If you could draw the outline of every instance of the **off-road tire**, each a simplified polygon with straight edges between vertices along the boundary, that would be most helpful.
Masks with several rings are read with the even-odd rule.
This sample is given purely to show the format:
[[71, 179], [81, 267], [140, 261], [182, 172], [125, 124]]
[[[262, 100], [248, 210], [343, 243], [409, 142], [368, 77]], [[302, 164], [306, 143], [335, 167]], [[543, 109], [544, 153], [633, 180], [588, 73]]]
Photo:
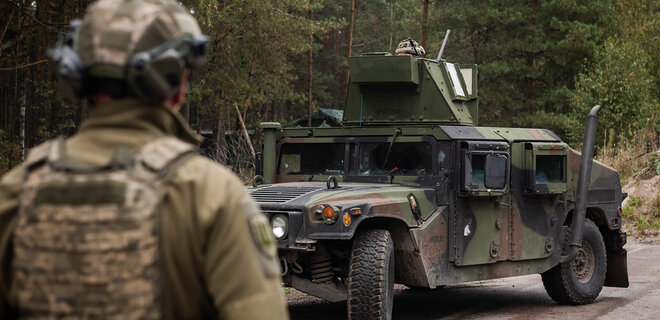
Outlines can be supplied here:
[[[545, 289], [551, 298], [559, 303], [565, 304], [578, 305], [588, 304], [594, 301], [598, 296], [602, 289], [606, 273], [606, 251], [602, 236], [599, 231], [598, 227], [589, 219], [585, 219], [582, 247], [574, 260], [566, 263], [561, 263], [542, 274], [542, 278]], [[588, 265], [593, 262], [593, 269]]]
[[392, 313], [394, 286], [394, 244], [389, 231], [380, 229], [361, 231], [354, 240], [349, 268], [348, 287], [348, 320], [388, 320], [392, 318]]

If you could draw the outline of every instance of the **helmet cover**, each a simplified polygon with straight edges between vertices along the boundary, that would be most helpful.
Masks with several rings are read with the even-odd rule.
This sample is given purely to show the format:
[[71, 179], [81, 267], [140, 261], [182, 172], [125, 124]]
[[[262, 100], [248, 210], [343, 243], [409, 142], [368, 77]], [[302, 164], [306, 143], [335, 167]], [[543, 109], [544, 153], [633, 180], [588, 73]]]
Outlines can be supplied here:
[[396, 55], [410, 55], [420, 57], [424, 57], [426, 53], [424, 48], [420, 45], [414, 40], [410, 38], [408, 38], [401, 41], [398, 45], [395, 51]]

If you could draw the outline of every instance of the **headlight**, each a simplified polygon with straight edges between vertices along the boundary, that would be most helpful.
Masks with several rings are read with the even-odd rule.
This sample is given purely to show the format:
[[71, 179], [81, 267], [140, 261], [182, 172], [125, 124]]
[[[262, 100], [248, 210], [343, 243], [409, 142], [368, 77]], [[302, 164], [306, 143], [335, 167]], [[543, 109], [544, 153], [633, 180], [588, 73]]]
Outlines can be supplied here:
[[284, 215], [279, 214], [274, 216], [271, 220], [271, 224], [273, 233], [278, 240], [284, 239], [287, 236], [288, 232], [288, 218]]

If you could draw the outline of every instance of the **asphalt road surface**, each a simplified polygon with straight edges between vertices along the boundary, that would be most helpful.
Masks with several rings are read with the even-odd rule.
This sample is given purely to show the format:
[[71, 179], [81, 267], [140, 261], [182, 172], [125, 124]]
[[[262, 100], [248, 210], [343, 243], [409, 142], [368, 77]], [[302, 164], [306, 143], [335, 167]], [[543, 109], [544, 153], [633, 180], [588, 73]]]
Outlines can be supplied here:
[[[660, 244], [657, 240], [652, 242], [630, 241], [625, 247], [628, 251], [628, 267], [630, 288], [616, 288], [604, 287], [596, 301], [592, 304], [584, 306], [571, 306], [559, 305], [549, 298], [543, 287], [540, 275], [534, 275], [453, 285], [434, 290], [420, 291], [397, 285], [394, 300], [393, 318], [405, 320], [466, 319], [577, 319], [581, 320], [594, 319], [660, 319]], [[286, 295], [292, 320], [310, 319], [346, 319], [346, 303], [330, 303], [304, 294], [294, 290]]]

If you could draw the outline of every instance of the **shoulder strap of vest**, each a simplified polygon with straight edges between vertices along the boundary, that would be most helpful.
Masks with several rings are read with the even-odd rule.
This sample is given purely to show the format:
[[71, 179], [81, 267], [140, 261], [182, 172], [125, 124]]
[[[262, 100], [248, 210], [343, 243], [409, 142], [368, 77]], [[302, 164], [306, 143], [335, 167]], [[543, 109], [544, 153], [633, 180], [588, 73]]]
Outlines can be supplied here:
[[58, 139], [50, 140], [39, 145], [31, 150], [28, 155], [25, 161], [25, 167], [28, 172], [50, 160], [52, 161], [58, 159], [63, 148], [64, 139], [59, 138]]
[[164, 136], [166, 137], [161, 137], [147, 143], [137, 151], [136, 160], [140, 162], [146, 167], [153, 171], [158, 172], [166, 168], [170, 164], [176, 160], [187, 154], [193, 153], [197, 148], [193, 145], [171, 136]]

